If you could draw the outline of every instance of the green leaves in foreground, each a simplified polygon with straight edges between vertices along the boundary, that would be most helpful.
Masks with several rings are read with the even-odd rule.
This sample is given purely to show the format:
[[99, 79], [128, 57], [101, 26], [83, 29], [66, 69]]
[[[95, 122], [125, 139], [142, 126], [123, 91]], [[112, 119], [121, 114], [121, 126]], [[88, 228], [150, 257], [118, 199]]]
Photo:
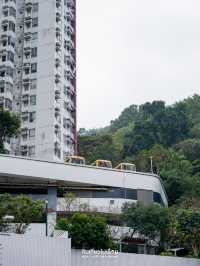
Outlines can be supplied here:
[[106, 223], [106, 220], [102, 217], [101, 216], [92, 214], [76, 213], [71, 218], [67, 219], [60, 219], [57, 224], [56, 229], [67, 231], [68, 231], [69, 235], [72, 239], [72, 247], [80, 249], [83, 248], [87, 249], [91, 249], [91, 248], [99, 250], [100, 249], [106, 249], [111, 248], [115, 245], [114, 244], [112, 240], [110, 232]]

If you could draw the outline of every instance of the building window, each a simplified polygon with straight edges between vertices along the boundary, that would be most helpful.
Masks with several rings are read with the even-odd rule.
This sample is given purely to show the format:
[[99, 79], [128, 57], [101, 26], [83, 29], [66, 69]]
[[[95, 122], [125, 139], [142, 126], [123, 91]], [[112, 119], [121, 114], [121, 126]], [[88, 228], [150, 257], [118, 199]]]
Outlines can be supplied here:
[[16, 12], [15, 8], [11, 7], [9, 9], [9, 15], [14, 17], [15, 19], [16, 17]]
[[29, 89], [29, 83], [24, 83], [23, 86], [25, 91], [28, 91]]
[[5, 87], [4, 83], [5, 85], [4, 81], [1, 81], [0, 84], [0, 93], [4, 93], [5, 90], [4, 85]]
[[35, 90], [37, 87], [37, 80], [36, 79], [32, 79], [31, 81], [30, 88], [31, 90]]
[[38, 3], [34, 3], [33, 6], [33, 12], [38, 12]]
[[10, 99], [6, 98], [5, 99], [5, 108], [10, 109], [8, 110], [12, 110], [12, 101]]
[[28, 151], [27, 150], [27, 146], [25, 145], [26, 146], [21, 146], [20, 148], [22, 157], [23, 156], [27, 156]]
[[29, 138], [35, 138], [35, 128], [33, 128], [29, 130]]
[[5, 73], [6, 73], [4, 69], [1, 70], [0, 68], [0, 77], [5, 77]]
[[36, 95], [31, 95], [30, 98], [30, 105], [36, 105]]
[[5, 62], [6, 60], [6, 55], [2, 55], [2, 59], [1, 57], [2, 62]]
[[31, 48], [31, 56], [32, 58], [37, 57], [37, 47], [33, 47], [35, 48]]
[[38, 38], [38, 34], [39, 33], [35, 32], [33, 33], [32, 34], [32, 40], [37, 40]]
[[10, 21], [9, 22], [9, 30], [13, 31], [14, 33], [15, 31], [15, 23], [14, 23]]
[[21, 118], [23, 123], [26, 122], [28, 122], [28, 112], [22, 112]]
[[24, 74], [27, 75], [30, 73], [30, 69], [28, 68], [24, 68]]
[[31, 27], [31, 21], [26, 21], [25, 23], [26, 29], [30, 29]]
[[34, 156], [35, 154], [35, 146], [31, 146], [30, 145], [29, 150], [28, 154], [29, 152], [29, 156]]
[[4, 17], [7, 17], [8, 15], [8, 10], [4, 10], [3, 13]]
[[31, 63], [31, 73], [36, 73], [37, 71], [37, 63], [33, 63], [32, 65]]
[[6, 90], [7, 92], [11, 92], [12, 94], [13, 90], [13, 86], [10, 82], [6, 82], [5, 85]]
[[22, 129], [21, 132], [21, 136], [24, 142], [25, 141], [28, 139], [28, 130], [26, 129]]
[[13, 68], [9, 67], [6, 67], [6, 76], [9, 76], [13, 78], [14, 71]]
[[7, 56], [7, 60], [13, 62], [14, 64], [14, 53], [10, 51], [8, 51]]
[[30, 112], [29, 115], [29, 122], [31, 123], [35, 121], [36, 119], [36, 112]]
[[38, 18], [33, 18], [32, 21], [32, 27], [37, 27], [38, 25]]

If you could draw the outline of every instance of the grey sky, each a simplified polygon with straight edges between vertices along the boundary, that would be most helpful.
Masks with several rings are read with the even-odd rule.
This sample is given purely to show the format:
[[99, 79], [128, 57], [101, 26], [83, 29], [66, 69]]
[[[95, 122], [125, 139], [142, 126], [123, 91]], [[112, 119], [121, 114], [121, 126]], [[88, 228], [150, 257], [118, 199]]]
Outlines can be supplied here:
[[168, 103], [172, 103], [178, 100], [199, 92], [200, 84], [200, 0], [77, 0], [77, 43], [78, 49], [77, 53], [78, 99], [78, 126], [88, 128], [99, 127], [108, 125], [110, 121], [118, 116], [124, 108], [132, 104], [140, 104], [144, 102], [159, 99], [163, 99]]

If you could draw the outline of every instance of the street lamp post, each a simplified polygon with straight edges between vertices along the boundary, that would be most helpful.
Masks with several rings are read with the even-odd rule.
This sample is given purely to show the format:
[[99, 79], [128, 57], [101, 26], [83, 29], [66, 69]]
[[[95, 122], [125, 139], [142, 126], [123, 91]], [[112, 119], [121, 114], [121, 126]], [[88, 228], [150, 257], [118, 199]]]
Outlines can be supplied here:
[[49, 201], [45, 200], [45, 224], [46, 234], [46, 238], [48, 235], [48, 202]]

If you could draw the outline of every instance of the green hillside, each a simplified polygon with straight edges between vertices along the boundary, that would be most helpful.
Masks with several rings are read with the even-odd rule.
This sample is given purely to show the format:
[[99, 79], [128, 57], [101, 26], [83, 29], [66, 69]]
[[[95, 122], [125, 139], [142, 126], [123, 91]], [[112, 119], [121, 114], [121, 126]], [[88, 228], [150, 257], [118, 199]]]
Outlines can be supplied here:
[[154, 172], [160, 175], [164, 181], [171, 205], [182, 197], [200, 197], [200, 95], [195, 95], [184, 100], [168, 106], [162, 101], [147, 102], [141, 106], [132, 105], [124, 110], [118, 118], [112, 121], [108, 127], [96, 130], [95, 129], [89, 130], [81, 129], [78, 136], [79, 148], [79, 154], [85, 157], [88, 163], [91, 163], [97, 159], [102, 159], [111, 160], [114, 166], [121, 162], [132, 162], [136, 164], [138, 171], [150, 172], [150, 156], [153, 156], [153, 164]]

